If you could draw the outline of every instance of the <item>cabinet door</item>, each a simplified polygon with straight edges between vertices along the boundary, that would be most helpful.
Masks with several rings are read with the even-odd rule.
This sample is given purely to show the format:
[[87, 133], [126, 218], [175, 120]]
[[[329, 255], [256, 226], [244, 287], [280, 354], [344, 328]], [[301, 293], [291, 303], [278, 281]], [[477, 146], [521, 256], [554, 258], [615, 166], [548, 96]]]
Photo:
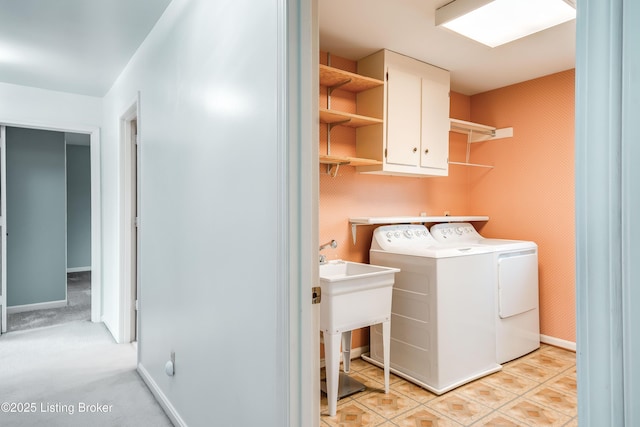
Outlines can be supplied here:
[[386, 148], [387, 152], [386, 163], [415, 166], [419, 165], [420, 157], [421, 119], [421, 78], [414, 74], [407, 73], [400, 69], [389, 67], [387, 80], [387, 133]]
[[420, 166], [426, 168], [448, 170], [448, 156], [449, 146], [448, 142], [449, 128], [449, 84], [441, 79], [427, 78], [422, 78], [422, 108], [421, 151]]

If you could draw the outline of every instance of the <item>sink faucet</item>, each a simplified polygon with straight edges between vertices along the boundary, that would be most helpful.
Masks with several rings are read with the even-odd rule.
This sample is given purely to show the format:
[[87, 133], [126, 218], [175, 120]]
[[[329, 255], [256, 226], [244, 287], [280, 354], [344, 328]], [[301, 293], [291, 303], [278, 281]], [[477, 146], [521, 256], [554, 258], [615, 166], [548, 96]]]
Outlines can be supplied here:
[[[327, 243], [320, 246], [319, 251], [321, 251], [329, 247], [334, 248], [338, 247], [337, 246], [337, 241], [332, 239], [331, 241]], [[320, 254], [319, 259], [320, 264], [324, 264], [328, 261], [326, 261], [326, 257], [324, 254]]]

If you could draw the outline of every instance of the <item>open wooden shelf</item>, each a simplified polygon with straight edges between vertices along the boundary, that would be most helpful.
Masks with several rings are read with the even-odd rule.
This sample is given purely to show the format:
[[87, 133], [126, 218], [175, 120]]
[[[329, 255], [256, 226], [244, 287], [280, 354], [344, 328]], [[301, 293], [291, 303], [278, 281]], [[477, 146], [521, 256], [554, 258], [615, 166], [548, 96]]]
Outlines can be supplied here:
[[[319, 108], [319, 122], [326, 124], [328, 129], [327, 140], [327, 155], [319, 154], [319, 163], [327, 165], [327, 173], [332, 176], [336, 176], [340, 167], [344, 165], [355, 166], [365, 166], [382, 165], [381, 161], [364, 158], [331, 155], [331, 131], [334, 126], [343, 126], [355, 128], [385, 123], [382, 119], [334, 110], [326, 108]], [[327, 106], [330, 106], [331, 93], [335, 89], [339, 89], [357, 93], [385, 85], [382, 80], [375, 79], [325, 65], [319, 64], [319, 85], [327, 87]]]
[[358, 127], [376, 124], [382, 124], [384, 120], [350, 113], [333, 110], [329, 110], [325, 108], [319, 108], [320, 122], [328, 124], [332, 124], [337, 123], [345, 126], [357, 128]]
[[450, 131], [468, 135], [468, 142], [471, 143], [480, 142], [490, 140], [513, 137], [513, 127], [498, 129], [496, 127], [450, 118]]
[[450, 118], [450, 130], [453, 132], [465, 134], [473, 133], [474, 134], [478, 134], [486, 139], [491, 138], [495, 132], [496, 128], [494, 127], [471, 122]]
[[342, 156], [325, 155], [319, 154], [319, 161], [321, 164], [338, 165], [362, 166], [382, 164], [382, 162], [380, 161], [370, 159]]
[[470, 152], [470, 144], [480, 142], [497, 139], [513, 137], [513, 127], [498, 129], [494, 128], [496, 127], [476, 123], [452, 118], [450, 118], [450, 131], [467, 135], [467, 143], [466, 162], [447, 161], [451, 165], [456, 165], [477, 167], [493, 169], [494, 166], [490, 165], [477, 164], [469, 162]]
[[383, 85], [383, 81], [360, 75], [321, 64], [319, 66], [319, 75], [320, 85], [331, 87], [338, 87], [341, 89], [356, 93]]
[[426, 223], [451, 222], [469, 222], [488, 221], [490, 216], [397, 216], [395, 217], [365, 217], [349, 218], [349, 222], [352, 224], [361, 225], [395, 224]]

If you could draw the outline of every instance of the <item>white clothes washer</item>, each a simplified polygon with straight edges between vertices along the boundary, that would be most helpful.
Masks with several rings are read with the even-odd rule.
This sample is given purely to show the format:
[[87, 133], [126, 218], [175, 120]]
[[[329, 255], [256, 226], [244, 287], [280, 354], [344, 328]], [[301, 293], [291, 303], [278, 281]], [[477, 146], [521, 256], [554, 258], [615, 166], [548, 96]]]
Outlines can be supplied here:
[[540, 347], [538, 275], [538, 248], [535, 242], [526, 241], [486, 238], [480, 235], [471, 223], [442, 223], [431, 226], [431, 234], [436, 240], [452, 244], [476, 244], [491, 248], [494, 254], [492, 262], [496, 279], [494, 290], [496, 310], [496, 354], [498, 363], [504, 363], [534, 351]]
[[[501, 369], [495, 358], [495, 310], [492, 292], [495, 279], [491, 263], [493, 255], [491, 249], [485, 246], [453, 245], [438, 243], [423, 225], [392, 225], [378, 227], [374, 232], [370, 252], [370, 263], [378, 265], [400, 268], [400, 272], [396, 274], [393, 289], [391, 319], [390, 369], [395, 374], [423, 387], [436, 394], [440, 394]], [[383, 360], [382, 332], [380, 326], [371, 326], [370, 341], [370, 353], [364, 359], [380, 366]]]

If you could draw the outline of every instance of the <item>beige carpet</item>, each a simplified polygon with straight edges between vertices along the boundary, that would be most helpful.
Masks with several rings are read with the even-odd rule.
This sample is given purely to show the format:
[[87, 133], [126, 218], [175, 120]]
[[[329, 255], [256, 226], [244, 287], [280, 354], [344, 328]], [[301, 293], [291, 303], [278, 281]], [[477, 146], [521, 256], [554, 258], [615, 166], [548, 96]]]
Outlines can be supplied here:
[[92, 323], [88, 321], [76, 321], [60, 325], [4, 334], [0, 338], [0, 426], [111, 426], [154, 427], [171, 426], [171, 423], [135, 370], [136, 364], [136, 350], [132, 344], [115, 344], [110, 334], [102, 323]]

